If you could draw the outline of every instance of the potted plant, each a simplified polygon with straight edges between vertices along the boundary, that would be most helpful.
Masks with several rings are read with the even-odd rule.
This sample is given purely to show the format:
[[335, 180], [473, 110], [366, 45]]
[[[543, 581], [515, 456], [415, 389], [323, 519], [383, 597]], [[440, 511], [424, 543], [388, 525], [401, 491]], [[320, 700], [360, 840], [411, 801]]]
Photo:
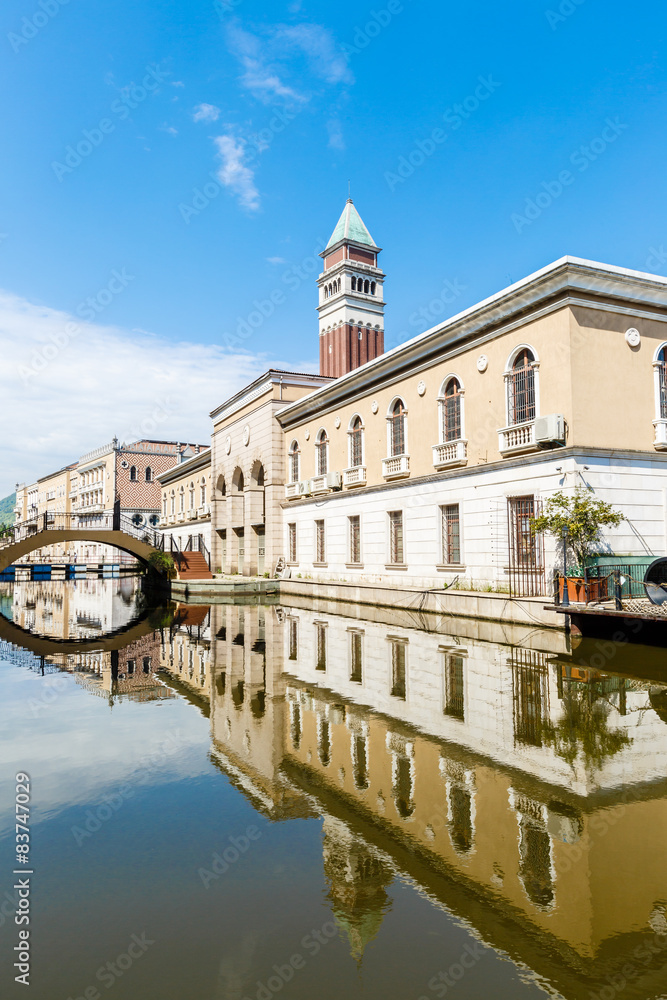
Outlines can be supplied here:
[[[624, 515], [605, 502], [595, 497], [590, 490], [578, 486], [573, 493], [557, 492], [546, 501], [543, 513], [531, 520], [532, 533], [544, 532], [563, 541], [563, 575], [560, 581], [560, 600], [563, 601], [565, 580], [567, 580], [567, 594], [570, 601], [581, 602], [586, 601], [585, 576], [581, 574], [587, 567], [596, 545], [599, 541], [601, 528], [618, 526], [624, 519]], [[568, 549], [574, 554], [579, 573], [568, 575]], [[588, 595], [594, 600], [606, 596], [599, 592], [599, 581], [592, 581], [594, 591]]]

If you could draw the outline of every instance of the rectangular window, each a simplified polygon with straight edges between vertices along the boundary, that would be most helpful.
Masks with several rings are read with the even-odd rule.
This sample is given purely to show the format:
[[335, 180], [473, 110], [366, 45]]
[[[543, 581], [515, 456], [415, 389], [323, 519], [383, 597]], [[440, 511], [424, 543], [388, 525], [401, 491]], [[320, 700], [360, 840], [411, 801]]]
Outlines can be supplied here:
[[315, 560], [316, 563], [324, 563], [326, 560], [325, 545], [325, 524], [324, 520], [317, 520], [315, 523], [316, 545]]
[[127, 663], [127, 674], [130, 675], [134, 674], [135, 670], [135, 665], [136, 661], [134, 660], [128, 660]]
[[454, 504], [441, 507], [442, 554], [443, 564], [457, 564], [461, 563], [460, 532], [459, 505]]
[[392, 670], [392, 684], [391, 695], [404, 701], [406, 698], [406, 643], [401, 641], [391, 641]]
[[317, 652], [317, 658], [316, 669], [320, 671], [325, 671], [326, 669], [327, 652], [326, 647], [326, 625], [322, 624], [316, 624]]
[[395, 564], [404, 564], [403, 511], [393, 511], [389, 513], [389, 529], [390, 537], [389, 541], [390, 555], [390, 563]]
[[296, 660], [298, 655], [298, 620], [291, 618], [289, 621], [289, 660]]
[[293, 563], [297, 561], [297, 546], [296, 523], [288, 523], [288, 560]]
[[444, 667], [444, 714], [464, 721], [464, 658], [460, 655], [452, 653], [446, 653]]
[[360, 516], [357, 515], [348, 517], [349, 523], [349, 559], [350, 563], [358, 564], [361, 563], [360, 532]]
[[350, 634], [350, 680], [358, 683], [362, 683], [362, 652], [363, 632], [353, 631]]

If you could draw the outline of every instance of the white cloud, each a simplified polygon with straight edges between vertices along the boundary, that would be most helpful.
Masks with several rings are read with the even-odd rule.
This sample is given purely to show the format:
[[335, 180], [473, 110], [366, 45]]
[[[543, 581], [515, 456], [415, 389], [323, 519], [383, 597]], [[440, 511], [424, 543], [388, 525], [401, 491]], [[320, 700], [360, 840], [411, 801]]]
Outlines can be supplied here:
[[245, 141], [227, 134], [216, 137], [214, 141], [217, 147], [221, 162], [217, 175], [221, 183], [235, 193], [242, 207], [253, 211], [258, 210], [260, 206], [259, 193], [254, 182], [254, 171], [245, 163], [246, 145]]
[[207, 122], [212, 122], [217, 120], [220, 114], [220, 109], [214, 105], [205, 103], [201, 103], [195, 107], [192, 118], [194, 122], [204, 121]]
[[243, 29], [236, 22], [228, 28], [228, 43], [231, 52], [240, 62], [245, 71], [241, 79], [242, 84], [250, 90], [254, 96], [265, 103], [274, 103], [278, 100], [285, 104], [302, 103], [307, 100], [305, 96], [283, 82], [279, 72], [272, 63], [272, 37], [265, 41]]
[[[85, 322], [65, 312], [34, 304], [0, 289], [0, 394], [3, 400], [3, 425], [0, 497], [13, 492], [15, 482], [30, 482], [77, 459], [80, 455], [116, 436], [129, 441], [143, 436], [171, 440], [188, 440], [205, 443], [210, 439], [211, 423], [207, 413], [273, 364], [260, 354], [234, 353], [220, 346], [188, 342], [172, 343], [159, 335]], [[74, 324], [78, 332], [67, 341], [67, 324]]]
[[266, 258], [267, 262], [273, 265], [287, 264], [287, 260], [285, 258], [278, 256], [272, 256]]
[[346, 147], [343, 135], [341, 121], [337, 118], [331, 118], [327, 123], [327, 129], [329, 134], [329, 138], [328, 147], [343, 151]]
[[165, 124], [161, 126], [160, 125], [159, 130], [163, 131], [173, 136], [178, 135], [178, 131], [175, 127]]
[[316, 76], [320, 77], [330, 84], [347, 83], [354, 83], [354, 77], [349, 68], [347, 60], [330, 31], [320, 25], [303, 23], [298, 25], [279, 27], [276, 31], [276, 40], [287, 43], [287, 48], [301, 51], [307, 57], [311, 72]]

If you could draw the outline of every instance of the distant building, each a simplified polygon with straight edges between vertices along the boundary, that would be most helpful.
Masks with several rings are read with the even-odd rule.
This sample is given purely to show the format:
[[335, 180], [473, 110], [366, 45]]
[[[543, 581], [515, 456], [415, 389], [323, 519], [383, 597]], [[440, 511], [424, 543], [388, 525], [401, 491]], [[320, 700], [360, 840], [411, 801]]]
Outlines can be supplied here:
[[[180, 461], [189, 458], [209, 446], [177, 442], [145, 440], [126, 445], [115, 439], [81, 456], [78, 461], [29, 485], [18, 485], [15, 509], [16, 523], [33, 520], [37, 526], [41, 517], [74, 516], [93, 526], [95, 521], [112, 514], [115, 507], [138, 526], [155, 526], [159, 523], [161, 506], [159, 476]], [[85, 541], [77, 541], [46, 547], [21, 560], [25, 562], [40, 562], [49, 561], [87, 563], [134, 561], [132, 557], [104, 544]]]

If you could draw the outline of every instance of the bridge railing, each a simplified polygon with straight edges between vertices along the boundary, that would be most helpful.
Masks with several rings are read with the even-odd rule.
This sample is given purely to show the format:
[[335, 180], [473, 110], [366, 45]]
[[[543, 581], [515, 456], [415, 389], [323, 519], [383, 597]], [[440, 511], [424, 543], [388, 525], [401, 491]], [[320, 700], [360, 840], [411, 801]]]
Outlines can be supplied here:
[[[70, 513], [48, 512], [8, 527], [0, 539], [0, 549], [48, 531], [73, 530], [84, 532], [89, 531], [121, 531], [129, 536], [139, 540], [156, 549], [164, 549], [164, 536], [162, 532], [152, 527], [135, 522], [132, 516], [112, 511]], [[50, 544], [45, 539], [45, 545]]]

